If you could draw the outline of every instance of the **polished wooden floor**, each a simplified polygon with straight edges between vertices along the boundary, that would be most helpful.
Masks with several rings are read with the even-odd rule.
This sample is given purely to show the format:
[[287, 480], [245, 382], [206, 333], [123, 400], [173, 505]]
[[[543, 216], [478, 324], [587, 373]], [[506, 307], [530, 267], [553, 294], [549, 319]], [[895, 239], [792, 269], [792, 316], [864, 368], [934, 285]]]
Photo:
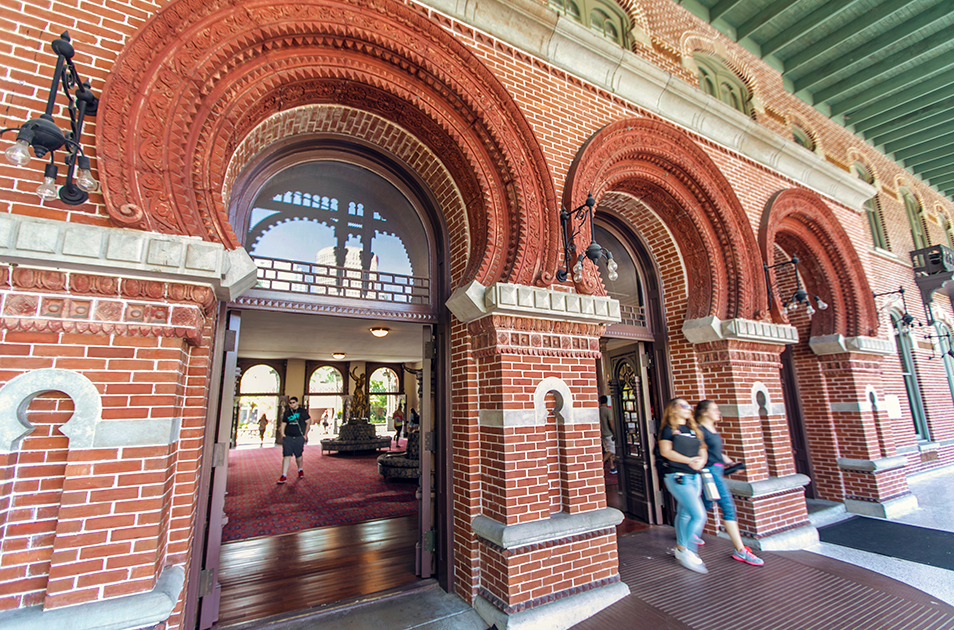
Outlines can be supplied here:
[[408, 585], [417, 581], [414, 571], [417, 515], [407, 517], [307, 530], [283, 535], [232, 542], [223, 544], [220, 559], [219, 582], [222, 588], [218, 628], [296, 611], [318, 607]]
[[[414, 553], [416, 541], [417, 515], [350, 525], [320, 528], [281, 535], [226, 543], [222, 548], [218, 578], [222, 589], [219, 617], [215, 627], [220, 628], [298, 611], [315, 608], [413, 584], [418, 580], [414, 573]], [[647, 524], [627, 518], [617, 528], [617, 534], [621, 535], [649, 528]], [[607, 484], [607, 504], [612, 507], [619, 507], [618, 487]]]

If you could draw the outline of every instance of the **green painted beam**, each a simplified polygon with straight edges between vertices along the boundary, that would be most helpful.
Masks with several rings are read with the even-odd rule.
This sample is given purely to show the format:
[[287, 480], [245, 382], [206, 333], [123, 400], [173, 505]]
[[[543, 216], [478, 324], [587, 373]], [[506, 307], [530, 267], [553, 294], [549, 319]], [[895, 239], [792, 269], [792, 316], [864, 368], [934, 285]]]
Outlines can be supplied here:
[[719, 0], [709, 11], [709, 18], [708, 20], [710, 24], [721, 17], [730, 10], [741, 4], [745, 0]]
[[770, 21], [782, 14], [801, 0], [774, 0], [754, 16], [736, 28], [736, 35], [739, 40], [749, 36]]
[[944, 177], [950, 174], [954, 174], [954, 156], [945, 160], [935, 160], [930, 163], [939, 165], [931, 169], [923, 168], [926, 164], [919, 165], [918, 174], [924, 179], [936, 179], [940, 177]]
[[913, 88], [887, 97], [876, 103], [844, 115], [849, 124], [856, 124], [883, 113], [891, 112], [888, 120], [897, 118], [918, 110], [921, 108], [940, 101], [954, 95], [954, 85], [949, 77], [941, 76], [924, 82]]
[[940, 190], [946, 190], [945, 195], [954, 185], [954, 174], [952, 176], [943, 180], [933, 181], [930, 182], [931, 185], [936, 187]]
[[907, 111], [895, 113], [893, 110], [864, 119], [852, 123], [856, 132], [864, 132], [867, 136], [876, 133], [881, 133], [884, 128], [892, 129], [918, 116], [925, 116], [945, 112], [954, 107], [954, 90], [945, 98], [941, 98], [934, 102], [923, 102], [917, 101], [914, 108]]
[[924, 127], [919, 132], [908, 137], [890, 142], [884, 144], [884, 153], [894, 153], [937, 138], [954, 134], [954, 121], [949, 121], [943, 124], [932, 127]]
[[[886, 73], [894, 71], [913, 59], [904, 59], [905, 50], [839, 83], [813, 94], [813, 97], [830, 105], [833, 116], [865, 106], [899, 90], [920, 83], [933, 76], [946, 72], [950, 75], [950, 71], [954, 66], [954, 50], [947, 51], [913, 67], [907, 68], [893, 77], [879, 82], [872, 87], [836, 103], [829, 102], [838, 96], [829, 92], [839, 86], [845, 90], [849, 90], [855, 86], [876, 77], [871, 75], [880, 70]], [[940, 37], [936, 43], [950, 49], [950, 43], [954, 36], [954, 25], [938, 33]], [[929, 54], [933, 49], [922, 54]]]
[[949, 157], [943, 157], [937, 159], [922, 163], [918, 165], [919, 172], [925, 173], [929, 172], [935, 174], [940, 171], [948, 170], [954, 161]]
[[903, 160], [905, 167], [911, 168], [915, 168], [921, 164], [940, 158], [945, 157], [954, 153], [954, 137], [946, 136], [911, 147], [894, 153], [895, 159], [899, 161]]
[[876, 128], [865, 134], [866, 139], [876, 146], [911, 136], [922, 130], [943, 124], [954, 119], [954, 103], [952, 107], [930, 115], [914, 115], [905, 117], [892, 126], [886, 125]]
[[[791, 74], [802, 66], [814, 61], [819, 57], [841, 45], [846, 39], [903, 10], [909, 5], [919, 4], [921, 0], [890, 0], [861, 15], [856, 19], [838, 28], [810, 46], [786, 59], [782, 59], [785, 65], [784, 77], [792, 79]], [[854, 4], [861, 4], [860, 0]]]
[[805, 90], [840, 73], [896, 44], [905, 38], [939, 20], [954, 13], [954, 3], [942, 3], [908, 20], [903, 20], [891, 29], [840, 55], [831, 62], [794, 81], [795, 91]]
[[857, 0], [833, 0], [826, 3], [802, 19], [787, 28], [781, 33], [764, 43], [761, 47], [762, 57], [765, 58], [778, 50], [798, 41], [807, 34], [817, 29], [827, 29], [827, 23], [857, 2]]

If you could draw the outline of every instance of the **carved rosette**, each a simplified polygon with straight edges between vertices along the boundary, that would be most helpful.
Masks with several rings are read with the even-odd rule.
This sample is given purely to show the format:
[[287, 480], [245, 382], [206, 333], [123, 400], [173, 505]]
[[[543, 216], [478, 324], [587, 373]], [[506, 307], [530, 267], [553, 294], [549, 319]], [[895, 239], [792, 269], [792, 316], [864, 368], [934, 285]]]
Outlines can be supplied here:
[[474, 321], [467, 326], [472, 338], [474, 356], [480, 358], [501, 354], [511, 354], [597, 358], [601, 357], [599, 339], [606, 330], [603, 325], [543, 319], [527, 318], [503, 315], [493, 315]]
[[[608, 191], [624, 192], [639, 198], [661, 217], [676, 240], [690, 276], [690, 292], [687, 319], [706, 317], [760, 319], [764, 316], [766, 293], [756, 241], [745, 212], [727, 180], [709, 156], [688, 135], [671, 124], [656, 120], [632, 118], [615, 122], [598, 131], [581, 148], [569, 170], [563, 198], [566, 208], [578, 207], [591, 192], [598, 201]], [[601, 285], [597, 287], [592, 284], [581, 284], [576, 290], [586, 293], [606, 291]], [[586, 246], [580, 237], [576, 247]]]
[[217, 302], [209, 287], [150, 281], [144, 281], [19, 267], [15, 269], [13, 287], [0, 292], [3, 306], [0, 328], [7, 330], [100, 335], [171, 337], [181, 338], [193, 345], [201, 345], [207, 318], [214, 313]]
[[[788, 189], [775, 193], [767, 202], [762, 215], [759, 232], [759, 246], [765, 260], [774, 262], [775, 245], [779, 245], [788, 254], [799, 258], [799, 272], [809, 291], [819, 296], [831, 306], [828, 310], [820, 311], [813, 317], [811, 336], [841, 334], [846, 337], [863, 336], [877, 336], [878, 328], [877, 308], [861, 262], [847, 234], [827, 204], [814, 192], [798, 189]], [[775, 322], [783, 322], [786, 318], [774, 300], [771, 314]]]
[[468, 224], [471, 242], [460, 245], [485, 255], [471, 259], [462, 281], [477, 280], [485, 285], [500, 281], [539, 286], [551, 283], [556, 266], [558, 221], [552, 181], [543, 153], [525, 118], [507, 91], [475, 55], [426, 14], [391, 0], [308, 0], [292, 4], [265, 0], [237, 3], [224, 0], [176, 0], [158, 12], [126, 46], [105, 86], [97, 120], [97, 143], [107, 209], [118, 225], [143, 228], [150, 224], [156, 231], [197, 236], [235, 248], [239, 243], [228, 223], [221, 192], [228, 162], [244, 137], [268, 116], [300, 105], [334, 103], [369, 111], [409, 130], [444, 162], [465, 202], [467, 217], [447, 217], [448, 222], [463, 220]]

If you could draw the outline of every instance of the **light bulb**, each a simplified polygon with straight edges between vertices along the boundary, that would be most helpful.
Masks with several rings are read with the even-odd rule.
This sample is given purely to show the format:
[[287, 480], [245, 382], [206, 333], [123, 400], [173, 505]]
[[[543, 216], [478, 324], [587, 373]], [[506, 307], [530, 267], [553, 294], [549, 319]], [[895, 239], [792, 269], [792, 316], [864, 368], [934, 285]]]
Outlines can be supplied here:
[[39, 185], [36, 191], [37, 194], [42, 200], [47, 201], [54, 200], [57, 196], [57, 188], [55, 184], [55, 178], [49, 177], [45, 177], [43, 183]]
[[814, 308], [809, 304], [808, 305], [806, 309], [806, 313], [810, 319], [815, 312], [816, 312]]
[[819, 310], [825, 310], [828, 308], [828, 304], [816, 296], [816, 300], [817, 304]]
[[36, 192], [42, 200], [47, 201], [57, 198], [57, 188], [55, 183], [57, 175], [57, 167], [52, 163], [45, 165], [44, 174], [44, 182], [38, 186]]
[[609, 269], [607, 275], [609, 280], [612, 281], [616, 281], [618, 278], [618, 273], [613, 269]]
[[576, 271], [573, 275], [573, 281], [576, 283], [580, 283], [582, 280], [582, 273], [576, 273]]
[[31, 159], [28, 142], [22, 139], [18, 139], [15, 143], [6, 149], [4, 153], [7, 160], [13, 164], [19, 166], [25, 166], [29, 163]]
[[95, 193], [99, 188], [99, 183], [91, 174], [89, 158], [81, 155], [78, 159], [78, 168], [76, 176], [76, 185], [82, 190], [88, 193]]
[[607, 267], [609, 271], [614, 272], [618, 271], [618, 265], [614, 259], [610, 258], [607, 263]]
[[576, 277], [582, 275], [583, 268], [582, 263], [579, 259], [571, 270], [574, 275], [574, 279], [576, 280]]

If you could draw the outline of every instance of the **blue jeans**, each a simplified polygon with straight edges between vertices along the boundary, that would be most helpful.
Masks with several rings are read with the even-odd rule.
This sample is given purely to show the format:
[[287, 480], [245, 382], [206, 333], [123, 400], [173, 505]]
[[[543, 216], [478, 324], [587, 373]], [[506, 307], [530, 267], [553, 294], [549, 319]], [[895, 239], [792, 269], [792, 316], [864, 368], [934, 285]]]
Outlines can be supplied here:
[[[724, 474], [724, 466], [720, 464], [715, 464], [709, 468], [713, 476], [714, 482], [720, 494], [720, 499], [716, 502], [721, 509], [723, 521], [736, 521], [737, 519], [734, 501], [725, 481]], [[712, 508], [713, 503], [707, 500], [703, 497], [704, 506], [707, 512]]]
[[[697, 474], [675, 473], [665, 474], [664, 482], [668, 490], [677, 502], [677, 510], [675, 522], [676, 537], [678, 546], [697, 552], [697, 545], [694, 541], [694, 537], [700, 535], [705, 525], [707, 514], [701, 498], [701, 477]], [[680, 476], [683, 483], [676, 483]]]

